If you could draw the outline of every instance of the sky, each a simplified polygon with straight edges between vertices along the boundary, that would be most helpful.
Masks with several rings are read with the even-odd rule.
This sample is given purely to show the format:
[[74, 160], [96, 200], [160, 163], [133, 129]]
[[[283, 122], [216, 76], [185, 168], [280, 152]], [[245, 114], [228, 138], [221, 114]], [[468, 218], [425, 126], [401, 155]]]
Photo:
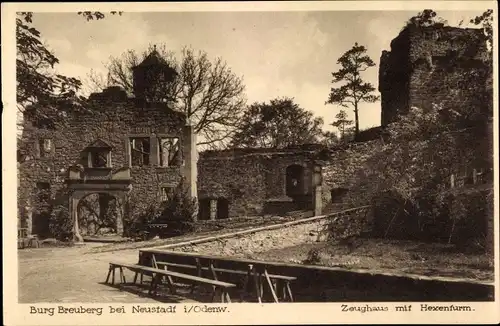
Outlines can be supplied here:
[[[40, 31], [44, 41], [60, 60], [56, 68], [59, 73], [84, 80], [91, 69], [106, 75], [104, 65], [111, 56], [118, 56], [130, 48], [142, 52], [151, 44], [166, 44], [167, 49], [179, 53], [184, 46], [205, 51], [211, 59], [221, 56], [236, 75], [243, 77], [248, 103], [268, 101], [278, 97], [293, 97], [300, 106], [323, 118], [325, 130], [337, 131], [331, 125], [341, 107], [329, 104], [325, 105], [331, 86], [331, 72], [338, 70], [337, 59], [357, 42], [367, 48], [367, 53], [377, 65], [364, 73], [363, 78], [378, 88], [378, 68], [382, 50], [390, 50], [390, 41], [397, 36], [407, 20], [422, 10], [407, 11], [339, 11], [219, 12], [125, 12], [120, 16], [108, 16], [103, 20], [89, 22], [74, 13], [35, 13], [32, 24]], [[362, 104], [360, 108], [360, 125], [362, 129], [380, 125], [380, 102], [370, 104]], [[438, 10], [438, 14], [452, 26], [478, 15], [484, 11], [446, 11]], [[352, 109], [347, 109], [348, 116], [353, 117]]]

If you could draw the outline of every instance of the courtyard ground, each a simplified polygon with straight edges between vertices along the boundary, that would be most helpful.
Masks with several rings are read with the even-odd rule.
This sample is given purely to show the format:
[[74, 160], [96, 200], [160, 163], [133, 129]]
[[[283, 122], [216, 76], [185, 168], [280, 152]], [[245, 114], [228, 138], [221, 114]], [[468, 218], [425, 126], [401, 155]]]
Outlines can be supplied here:
[[[50, 248], [28, 249], [18, 251], [19, 265], [19, 303], [40, 303], [75, 302], [90, 303], [95, 302], [104, 303], [108, 302], [131, 303], [147, 303], [168, 302], [174, 303], [206, 301], [207, 294], [203, 293], [197, 297], [190, 296], [190, 299], [186, 298], [181, 290], [179, 295], [164, 295], [154, 299], [147, 296], [146, 284], [142, 287], [136, 286], [118, 287], [104, 284], [110, 261], [136, 262], [138, 257], [138, 250], [123, 250], [116, 252], [110, 251], [103, 253], [94, 253], [90, 251], [101, 245], [95, 244], [88, 245], [60, 248]], [[126, 279], [132, 280], [134, 274], [125, 270]]]
[[[109, 244], [91, 243], [69, 247], [26, 249], [18, 250], [19, 303], [52, 302], [102, 302], [151, 303], [159, 301], [144, 295], [147, 289], [113, 287], [103, 284], [108, 270], [108, 262], [113, 261], [132, 263], [137, 261], [139, 248], [155, 247], [210, 236], [260, 226], [262, 222], [269, 225], [269, 221], [235, 222], [230, 227], [208, 230], [202, 233], [167, 239], [158, 239], [140, 242], [113, 243]], [[250, 248], [244, 245], [247, 257], [262, 260], [302, 263], [309, 258], [315, 258], [312, 264], [342, 267], [346, 269], [362, 269], [402, 275], [407, 274], [433, 276], [441, 276], [488, 282], [494, 281], [493, 259], [486, 255], [461, 253], [449, 245], [377, 239], [360, 239], [354, 244], [342, 244], [334, 245], [316, 242], [265, 251], [259, 246]], [[352, 299], [358, 297], [363, 300], [372, 295], [365, 290], [345, 283], [343, 288], [337, 286], [328, 296], [328, 300]], [[187, 294], [188, 300], [184, 297], [168, 296], [158, 299], [167, 302], [207, 301], [204, 296], [196, 297]], [[126, 275], [129, 280], [134, 276], [126, 270]], [[310, 257], [311, 250], [316, 251], [316, 257]], [[271, 224], [285, 221], [276, 218]], [[262, 242], [270, 242], [267, 237]], [[389, 293], [388, 298], [394, 295]]]
[[[459, 251], [452, 245], [433, 243], [425, 243], [410, 241], [375, 239], [366, 238], [357, 240], [355, 244], [348, 245], [344, 244], [336, 244], [318, 243], [306, 244], [253, 254], [253, 258], [261, 260], [302, 263], [308, 259], [313, 258], [312, 264], [327, 266], [343, 267], [349, 269], [366, 269], [371, 271], [390, 272], [401, 274], [406, 274], [460, 278], [481, 281], [494, 281], [494, 258], [484, 254], [463, 253]], [[311, 250], [316, 252], [315, 257], [311, 257]]]
[[[92, 251], [103, 245], [89, 244], [87, 245], [62, 248], [44, 248], [19, 250], [19, 303], [66, 302], [77, 302], [88, 303], [92, 302], [147, 303], [167, 302], [172, 303], [199, 302], [210, 302], [210, 295], [206, 292], [190, 294], [186, 289], [181, 289], [176, 297], [163, 290], [161, 297], [153, 298], [147, 296], [147, 289], [136, 286], [114, 287], [104, 284], [110, 261], [137, 262], [138, 250], [132, 249], [97, 253]], [[365, 244], [374, 250], [359, 248], [357, 254], [340, 255], [330, 259], [330, 265], [341, 265], [347, 268], [366, 268], [372, 271], [394, 271], [425, 274], [434, 276], [440, 275], [488, 280], [493, 274], [491, 270], [478, 268], [477, 264], [486, 263], [482, 258], [462, 258], [458, 255], [452, 255], [441, 259], [427, 255], [427, 262], [412, 261], [408, 251], [398, 251], [386, 244]], [[397, 282], [392, 285], [385, 283], [377, 288], [373, 282], [369, 282], [370, 286], [355, 281], [350, 283], [340, 282], [331, 287], [320, 286], [316, 289], [295, 287], [294, 292], [297, 299], [304, 302], [311, 301], [368, 301], [415, 300], [422, 297], [429, 289], [413, 286], [403, 290]], [[278, 261], [285, 261], [306, 259], [309, 250], [314, 247], [321, 248], [321, 244], [312, 244], [253, 254], [254, 258]], [[407, 244], [407, 249], [423, 249], [413, 244]], [[133, 274], [125, 270], [127, 280], [132, 280]], [[236, 303], [239, 298], [231, 296]], [[399, 252], [399, 258], [394, 254]]]

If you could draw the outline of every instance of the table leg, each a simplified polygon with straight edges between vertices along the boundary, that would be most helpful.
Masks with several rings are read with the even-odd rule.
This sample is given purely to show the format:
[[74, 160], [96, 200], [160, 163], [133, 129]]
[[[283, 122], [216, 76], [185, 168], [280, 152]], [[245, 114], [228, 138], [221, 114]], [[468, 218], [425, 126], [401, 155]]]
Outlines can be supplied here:
[[[212, 273], [212, 275], [214, 280], [218, 280], [216, 272], [215, 272], [213, 263], [210, 260], [209, 265], [210, 272]], [[215, 291], [215, 286], [213, 286], [213, 290]]]
[[245, 293], [246, 293], [248, 289], [248, 285], [250, 278], [252, 269], [252, 265], [249, 265], [247, 270], [247, 274], [246, 274], [244, 279], [242, 291], [240, 295], [240, 300], [243, 301], [243, 297]]
[[293, 298], [291, 288], [290, 289], [290, 284], [287, 280], [286, 283], [286, 287], [290, 302], [293, 302]]
[[261, 284], [261, 279], [258, 275], [256, 270], [254, 266], [252, 270], [255, 285], [257, 296], [258, 302], [261, 303], [262, 303]]
[[277, 304], [279, 301], [277, 295], [276, 295], [274, 287], [267, 272], [267, 269], [264, 269], [264, 274], [268, 284], [270, 290], [274, 300]]
[[[196, 258], [197, 273], [197, 274], [198, 277], [202, 277], [202, 269], [201, 264], [198, 258]], [[191, 286], [190, 294], [194, 293], [194, 291], [196, 287], [196, 282], [193, 282]]]

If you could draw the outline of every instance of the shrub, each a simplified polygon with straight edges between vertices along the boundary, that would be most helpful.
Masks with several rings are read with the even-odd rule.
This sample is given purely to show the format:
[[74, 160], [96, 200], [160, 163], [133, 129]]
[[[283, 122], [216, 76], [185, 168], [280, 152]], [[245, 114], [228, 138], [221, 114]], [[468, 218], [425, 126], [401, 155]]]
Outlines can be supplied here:
[[171, 197], [164, 203], [162, 212], [154, 222], [158, 224], [167, 224], [166, 229], [160, 229], [160, 237], [168, 237], [177, 236], [192, 232], [195, 230], [195, 226], [194, 222], [198, 209], [196, 198], [190, 198], [186, 188], [182, 181], [175, 189]]
[[153, 221], [158, 218], [161, 213], [161, 205], [158, 203], [154, 203], [146, 204], [142, 202], [138, 201], [129, 201], [127, 210], [128, 212], [124, 218], [124, 236], [132, 238], [139, 240], [146, 240], [151, 238], [155, 236], [149, 229], [149, 224]]
[[71, 241], [73, 236], [73, 222], [70, 216], [68, 208], [63, 205], [58, 205], [52, 208], [49, 221], [49, 229], [52, 236], [58, 240], [63, 241]]
[[321, 263], [322, 259], [321, 258], [321, 250], [318, 248], [313, 248], [308, 252], [307, 257], [303, 262], [305, 264], [313, 265], [317, 265]]

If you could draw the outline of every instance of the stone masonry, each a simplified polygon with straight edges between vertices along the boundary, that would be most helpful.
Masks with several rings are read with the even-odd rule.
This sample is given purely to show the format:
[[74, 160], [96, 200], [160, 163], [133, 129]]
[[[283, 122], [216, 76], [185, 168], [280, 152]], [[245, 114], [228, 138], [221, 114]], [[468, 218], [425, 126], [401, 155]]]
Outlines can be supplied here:
[[487, 49], [486, 39], [481, 29], [470, 29], [447, 27], [418, 27], [411, 25], [405, 28], [391, 43], [391, 51], [383, 51], [380, 61], [379, 80], [379, 89], [381, 93], [382, 117], [382, 127], [395, 121], [399, 115], [404, 114], [412, 107], [429, 108], [433, 103], [445, 106], [449, 106], [459, 111], [473, 107], [492, 110], [487, 103], [476, 94], [477, 89], [491, 88], [491, 73], [485, 69], [486, 63], [490, 58]]
[[[198, 163], [200, 211], [210, 210], [209, 205], [214, 210], [215, 202], [222, 200], [227, 202], [227, 207], [223, 208], [219, 204], [219, 209], [228, 210], [226, 217], [263, 215], [268, 214], [279, 214], [297, 210], [314, 208], [313, 200], [317, 188], [321, 186], [321, 180], [315, 180], [314, 175], [315, 167], [320, 170], [320, 164], [315, 158], [316, 152], [312, 150], [298, 149], [239, 149], [223, 151], [212, 151], [202, 152]], [[211, 215], [207, 213], [204, 219], [212, 218], [219, 218], [215, 211]], [[321, 176], [321, 171], [317, 170], [316, 175]]]
[[[185, 114], [171, 110], [166, 103], [146, 103], [139, 93], [133, 98], [128, 98], [125, 92], [117, 87], [109, 87], [101, 93], [93, 93], [85, 104], [85, 111], [71, 114], [53, 128], [34, 123], [26, 116], [18, 153], [19, 182], [18, 189], [18, 223], [20, 227], [26, 227], [29, 232], [45, 236], [49, 234], [48, 225], [51, 204], [57, 202], [67, 207], [74, 224], [75, 237], [81, 241], [78, 216], [88, 195], [99, 194], [100, 209], [109, 208], [103, 201], [103, 194], [113, 197], [117, 201], [116, 224], [112, 226], [118, 234], [122, 233], [127, 204], [131, 199], [137, 203], [150, 203], [164, 200], [183, 178], [191, 196], [196, 197], [196, 163], [197, 157], [194, 134], [191, 126], [187, 125]], [[93, 212], [100, 218], [103, 212]], [[87, 207], [90, 212], [95, 208]]]

